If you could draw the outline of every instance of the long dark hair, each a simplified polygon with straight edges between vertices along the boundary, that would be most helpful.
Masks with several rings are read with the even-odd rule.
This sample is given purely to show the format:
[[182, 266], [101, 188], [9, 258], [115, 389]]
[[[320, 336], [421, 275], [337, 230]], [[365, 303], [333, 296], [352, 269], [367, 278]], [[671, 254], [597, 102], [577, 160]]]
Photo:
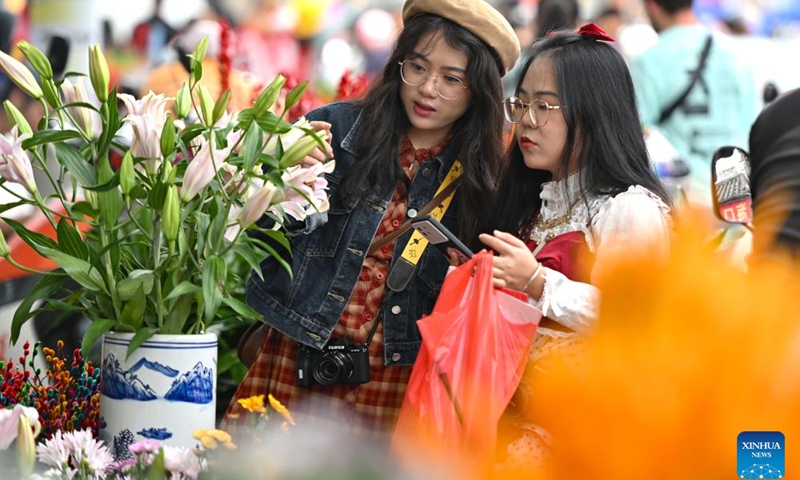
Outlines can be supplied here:
[[[558, 170], [560, 178], [567, 178], [570, 160], [577, 153], [582, 174], [577, 176], [582, 192], [613, 195], [623, 192], [633, 185], [641, 185], [659, 196], [667, 205], [671, 204], [668, 194], [651, 168], [636, 104], [633, 84], [627, 67], [621, 55], [611, 46], [572, 32], [560, 32], [547, 36], [533, 45], [529, 52], [517, 86], [519, 92], [526, 73], [536, 59], [549, 58], [553, 65], [568, 131]], [[530, 169], [526, 166], [518, 142], [513, 141], [506, 154], [505, 168], [494, 202], [482, 216], [481, 231], [500, 230], [517, 233], [541, 207], [540, 193], [544, 182], [551, 181], [553, 177], [549, 171]]]
[[363, 198], [369, 191], [375, 190], [388, 193], [399, 183], [406, 188], [409, 180], [398, 163], [400, 144], [410, 125], [400, 98], [401, 78], [398, 63], [414, 50], [420, 39], [431, 33], [442, 36], [448, 45], [464, 53], [468, 58], [467, 83], [470, 87], [471, 106], [454, 125], [453, 140], [459, 144], [458, 156], [463, 166], [463, 175], [456, 200], [460, 218], [459, 233], [465, 240], [471, 241], [477, 234], [477, 218], [483, 203], [492, 193], [503, 152], [502, 128], [503, 116], [500, 101], [502, 94], [501, 78], [497, 60], [487, 45], [469, 31], [450, 21], [435, 15], [423, 14], [414, 17], [406, 24], [397, 41], [393, 52], [382, 72], [376, 79], [366, 97], [359, 103], [363, 108], [363, 134], [357, 139], [356, 152], [360, 160], [349, 171], [341, 188], [343, 199]]

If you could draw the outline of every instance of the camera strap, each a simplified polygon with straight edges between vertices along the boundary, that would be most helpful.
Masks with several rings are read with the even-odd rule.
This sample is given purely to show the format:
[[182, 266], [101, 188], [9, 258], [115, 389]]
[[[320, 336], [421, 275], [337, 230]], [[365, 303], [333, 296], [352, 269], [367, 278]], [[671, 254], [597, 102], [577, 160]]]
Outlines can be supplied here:
[[[405, 289], [413, 276], [418, 263], [429, 242], [419, 231], [414, 230], [405, 247], [400, 258], [392, 266], [385, 285], [393, 291], [399, 292]], [[463, 171], [460, 161], [456, 159], [432, 200], [426, 207], [431, 207], [429, 212], [424, 213], [437, 220], [441, 221], [450, 205], [454, 196]]]

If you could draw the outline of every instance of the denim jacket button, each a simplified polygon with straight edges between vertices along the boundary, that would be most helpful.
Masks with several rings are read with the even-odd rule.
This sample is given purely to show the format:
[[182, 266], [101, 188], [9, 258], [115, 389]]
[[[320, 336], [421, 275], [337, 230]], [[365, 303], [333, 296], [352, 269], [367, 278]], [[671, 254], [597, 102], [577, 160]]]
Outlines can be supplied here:
[[399, 353], [394, 353], [391, 358], [392, 360], [392, 361], [396, 362], [400, 361], [401, 357], [401, 354]]
[[394, 314], [400, 314], [402, 311], [401, 307], [397, 305], [396, 305], [391, 308], [391, 312]]
[[410, 218], [414, 218], [416, 217], [418, 213], [416, 209], [409, 209], [407, 213], [407, 216]]
[[425, 168], [422, 170], [422, 174], [425, 178], [426, 177], [430, 176], [431, 172], [431, 169], [429, 168]]

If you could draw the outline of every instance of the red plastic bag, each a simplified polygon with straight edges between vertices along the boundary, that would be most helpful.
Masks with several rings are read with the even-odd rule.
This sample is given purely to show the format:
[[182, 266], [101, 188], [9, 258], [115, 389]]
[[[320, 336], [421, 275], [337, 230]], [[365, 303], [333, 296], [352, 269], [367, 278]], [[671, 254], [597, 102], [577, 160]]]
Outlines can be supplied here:
[[484, 251], [477, 254], [447, 276], [432, 314], [418, 321], [422, 339], [422, 347], [412, 371], [393, 440], [394, 449], [402, 455], [411, 444], [418, 453], [420, 443], [437, 449], [448, 456], [456, 455], [480, 462], [491, 462], [495, 452], [498, 421], [520, 382], [542, 311], [528, 304], [526, 295], [514, 291], [494, 288], [492, 284], [492, 254]]

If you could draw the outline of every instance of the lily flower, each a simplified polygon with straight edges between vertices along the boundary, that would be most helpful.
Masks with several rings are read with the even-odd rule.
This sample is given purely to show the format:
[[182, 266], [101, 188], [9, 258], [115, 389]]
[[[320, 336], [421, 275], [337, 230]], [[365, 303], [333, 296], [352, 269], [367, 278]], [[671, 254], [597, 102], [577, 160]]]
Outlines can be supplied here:
[[11, 80], [21, 89], [26, 93], [37, 100], [43, 98], [43, 92], [40, 85], [38, 84], [30, 70], [23, 64], [14, 58], [0, 50], [0, 66], [6, 73]]
[[[78, 128], [90, 136], [94, 136], [94, 126], [99, 123], [99, 115], [89, 107], [73, 105], [66, 108]], [[84, 84], [80, 81], [74, 84], [66, 77], [61, 86], [61, 90], [65, 100], [65, 104], [86, 103], [90, 103]], [[98, 122], [94, 122], [96, 117]]]
[[285, 212], [294, 218], [301, 221], [306, 218], [307, 214], [312, 211], [325, 212], [330, 208], [327, 192], [328, 183], [323, 174], [332, 172], [335, 167], [335, 160], [324, 163], [318, 163], [308, 167], [295, 166], [288, 168], [282, 177], [285, 184], [284, 197], [279, 205]]
[[28, 424], [37, 429], [36, 432], [38, 435], [39, 417], [38, 411], [35, 408], [23, 406], [18, 404], [11, 409], [0, 409], [0, 450], [6, 450], [17, 437], [19, 433], [20, 417], [25, 415]]
[[195, 156], [190, 162], [184, 174], [183, 183], [180, 193], [180, 197], [184, 202], [188, 202], [210, 183], [217, 171], [225, 163], [230, 151], [230, 147], [219, 149], [213, 149], [211, 143], [203, 138], [200, 141], [201, 146]]
[[22, 143], [32, 135], [26, 133], [21, 135], [19, 133], [18, 126], [15, 125], [8, 136], [0, 135], [0, 176], [11, 182], [22, 184], [32, 193], [36, 192], [37, 190], [30, 159], [27, 152], [22, 148]]
[[135, 157], [146, 159], [145, 167], [151, 174], [157, 170], [163, 158], [160, 149], [160, 139], [167, 114], [167, 103], [172, 99], [162, 94], [156, 94], [151, 91], [139, 100], [129, 94], [119, 94], [118, 96], [126, 106], [128, 113], [124, 121], [130, 124], [133, 130], [134, 138], [130, 150]]
[[271, 183], [267, 182], [264, 186], [251, 195], [239, 213], [239, 222], [244, 229], [259, 220], [272, 204], [274, 199], [279, 192], [276, 186]]

